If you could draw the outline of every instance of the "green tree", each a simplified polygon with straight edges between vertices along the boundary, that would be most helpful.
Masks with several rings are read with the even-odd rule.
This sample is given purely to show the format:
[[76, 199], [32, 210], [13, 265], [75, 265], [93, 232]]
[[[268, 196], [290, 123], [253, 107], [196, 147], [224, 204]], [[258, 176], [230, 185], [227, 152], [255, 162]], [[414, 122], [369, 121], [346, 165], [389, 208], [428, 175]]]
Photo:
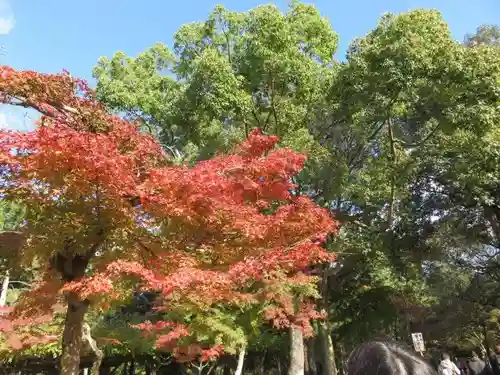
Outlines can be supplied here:
[[4, 201], [0, 201], [0, 231], [14, 231], [19, 229], [23, 223], [24, 215], [24, 207], [20, 204], [12, 202]]
[[118, 112], [124, 112], [126, 116], [138, 119], [158, 136], [167, 149], [189, 161], [207, 158], [219, 151], [226, 151], [256, 127], [281, 137], [281, 144], [309, 154], [309, 167], [303, 175], [314, 175], [325, 155], [325, 151], [311, 135], [308, 130], [311, 114], [323, 99], [329, 81], [334, 74], [337, 66], [333, 58], [337, 45], [337, 36], [326, 19], [322, 18], [315, 7], [294, 2], [285, 14], [273, 5], [261, 6], [244, 13], [230, 11], [218, 5], [205, 22], [186, 24], [175, 34], [173, 53], [162, 45], [156, 45], [133, 59], [117, 52], [111, 59], [101, 58], [94, 71], [99, 99]]
[[97, 80], [97, 92], [100, 99], [114, 109], [141, 120], [144, 124], [155, 125], [164, 144], [177, 147], [191, 158], [205, 158], [218, 151], [225, 150], [255, 127], [283, 137], [282, 143], [308, 150], [313, 142], [306, 130], [309, 114], [323, 92], [321, 83], [332, 74], [333, 56], [337, 46], [337, 36], [326, 19], [322, 18], [315, 7], [294, 3], [284, 15], [273, 5], [262, 6], [245, 13], [233, 12], [218, 5], [206, 21], [187, 24], [181, 27], [174, 37], [174, 54], [159, 43], [135, 58], [126, 57], [123, 53], [118, 53], [110, 59], [102, 57], [94, 70], [94, 76]]
[[134, 58], [118, 53], [110, 59], [102, 58], [94, 70], [99, 98], [116, 111], [141, 121], [174, 154], [189, 161], [206, 158], [218, 151], [225, 151], [253, 127], [282, 136], [282, 144], [310, 154], [308, 167], [296, 182], [322, 205], [329, 208], [342, 223], [341, 233], [328, 245], [339, 255], [337, 267], [323, 268], [322, 305], [329, 313], [329, 324], [317, 326], [324, 357], [331, 358], [334, 346], [328, 342], [331, 330], [346, 349], [378, 333], [406, 339], [410, 330], [424, 323], [422, 311], [441, 317], [436, 311], [470, 289], [470, 272], [463, 272], [464, 278], [452, 282], [442, 277], [452, 275], [460, 258], [454, 255], [458, 249], [469, 254], [482, 246], [498, 246], [498, 164], [499, 58], [495, 26], [483, 27], [463, 45], [453, 40], [447, 25], [437, 11], [418, 10], [398, 15], [384, 14], [373, 32], [351, 43], [345, 64], [333, 60], [338, 37], [314, 7], [293, 3], [284, 15], [275, 6], [263, 6], [244, 13], [233, 12], [218, 6], [206, 21], [183, 25], [175, 35], [173, 52], [163, 45], [157, 45]]
[[[436, 187], [436, 175], [454, 173], [452, 167], [442, 165], [445, 159], [453, 160], [467, 169], [473, 155], [482, 153], [483, 146], [475, 142], [470, 144], [474, 151], [463, 146], [453, 154], [443, 151], [433, 152], [434, 147], [450, 148], [449, 140], [465, 133], [478, 137], [498, 122], [498, 64], [496, 52], [490, 47], [468, 49], [452, 40], [448, 27], [437, 11], [416, 10], [396, 16], [389, 14], [383, 16], [375, 30], [351, 45], [346, 62], [335, 77], [325, 111], [319, 113], [313, 132], [331, 154], [330, 168], [323, 171], [336, 177], [333, 185], [325, 178], [314, 181], [316, 194], [344, 221], [343, 234], [338, 236], [334, 245], [346, 265], [339, 273], [342, 279], [333, 278], [332, 285], [343, 285], [330, 294], [333, 325], [341, 336], [362, 339], [372, 336], [376, 332], [407, 338], [413, 322], [418, 320], [418, 314], [398, 305], [429, 306], [437, 301], [428, 289], [425, 271], [428, 261], [438, 261], [452, 247], [451, 241], [441, 233], [441, 227], [448, 226], [456, 237], [464, 228], [448, 222], [450, 210], [462, 210], [462, 218], [469, 213], [451, 203], [445, 206]], [[466, 181], [470, 182], [485, 172], [470, 169]], [[371, 314], [361, 315], [360, 306], [368, 306]], [[450, 188], [458, 182], [451, 174], [447, 183]], [[395, 333], [393, 328], [398, 319], [400, 324]]]
[[[21, 242], [21, 238], [18, 231], [23, 224], [25, 211], [23, 205], [16, 202], [0, 201], [0, 253], [2, 256], [0, 262], [0, 271], [2, 279], [2, 287], [0, 297], [0, 306], [4, 306], [16, 299], [22, 289], [26, 288], [28, 282], [32, 280], [33, 274], [32, 270], [28, 269], [11, 274], [12, 263], [16, 257], [16, 253]], [[13, 293], [8, 293], [9, 288], [14, 288]]]
[[500, 47], [500, 25], [480, 25], [474, 34], [467, 34], [464, 40], [464, 44], [468, 46], [472, 47], [480, 45], [489, 45], [493, 46]]

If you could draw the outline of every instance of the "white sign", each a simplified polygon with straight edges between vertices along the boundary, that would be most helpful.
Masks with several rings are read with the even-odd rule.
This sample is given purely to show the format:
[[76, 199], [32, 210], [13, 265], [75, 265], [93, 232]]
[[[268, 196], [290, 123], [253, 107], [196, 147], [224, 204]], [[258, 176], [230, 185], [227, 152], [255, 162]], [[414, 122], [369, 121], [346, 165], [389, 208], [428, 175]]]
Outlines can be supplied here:
[[424, 352], [425, 350], [425, 346], [422, 334], [420, 333], [411, 333], [413, 344], [415, 351], [420, 352]]

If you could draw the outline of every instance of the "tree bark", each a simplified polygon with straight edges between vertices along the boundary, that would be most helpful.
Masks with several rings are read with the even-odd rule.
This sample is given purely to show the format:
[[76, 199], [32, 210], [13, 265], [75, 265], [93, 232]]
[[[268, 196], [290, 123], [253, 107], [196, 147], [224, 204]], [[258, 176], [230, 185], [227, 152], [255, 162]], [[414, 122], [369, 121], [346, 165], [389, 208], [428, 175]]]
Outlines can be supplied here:
[[490, 359], [492, 355], [491, 353], [489, 340], [487, 332], [487, 327], [485, 322], [484, 321], [482, 325], [484, 338], [484, 343], [486, 351], [487, 358]]
[[310, 372], [310, 368], [308, 359], [309, 357], [309, 352], [308, 348], [307, 341], [306, 342], [303, 346], [304, 348], [304, 373], [307, 375], [311, 375]]
[[346, 362], [346, 355], [344, 347], [342, 343], [342, 342], [337, 339], [335, 342], [336, 346], [335, 345], [334, 349], [337, 349], [336, 352], [337, 373], [340, 375], [345, 375], [346, 373], [346, 366], [345, 368]]
[[318, 321], [318, 336], [321, 355], [322, 374], [327, 375], [337, 375], [337, 369], [336, 367], [334, 349], [329, 325], [328, 306], [328, 273], [325, 271], [320, 282], [320, 294], [321, 292], [320, 308], [326, 312], [327, 314], [324, 321]]
[[323, 370], [323, 375], [337, 375], [337, 370], [335, 362], [335, 357], [333, 344], [327, 321], [324, 322], [320, 322], [318, 326], [319, 333], [318, 336], [320, 341], [321, 349], [321, 359]]
[[[67, 309], [62, 342], [62, 354], [60, 362], [60, 375], [79, 375], [80, 353], [82, 345], [84, 318], [88, 308], [89, 302], [86, 300], [81, 300], [77, 294], [71, 292], [64, 295], [67, 303]], [[72, 248], [73, 243], [71, 239], [66, 240], [63, 249], [55, 254], [49, 261], [49, 270], [58, 272], [65, 283], [80, 280], [84, 275], [90, 260], [95, 254], [100, 245], [105, 239], [104, 232], [101, 227], [97, 233], [97, 240], [84, 255], [79, 254], [74, 252]]]
[[267, 352], [264, 352], [264, 355], [260, 357], [257, 365], [256, 366], [255, 374], [258, 375], [265, 375], [266, 373], [265, 368], [267, 361]]
[[290, 364], [288, 372], [288, 375], [304, 375], [304, 343], [302, 331], [299, 328], [291, 326], [290, 329]]
[[100, 369], [104, 355], [103, 351], [98, 347], [96, 342], [91, 335], [91, 331], [90, 326], [86, 323], [84, 323], [82, 332], [83, 338], [88, 344], [95, 356], [95, 358], [92, 366], [90, 375], [100, 375]]
[[246, 352], [246, 344], [243, 344], [243, 345], [239, 353], [238, 360], [237, 368], [235, 374], [236, 375], [241, 375], [243, 370], [244, 360]]
[[316, 346], [315, 348], [316, 337], [313, 337], [306, 341], [307, 351], [307, 356], [306, 360], [308, 363], [308, 375], [318, 375], [318, 371], [316, 361]]
[[88, 308], [88, 304], [84, 301], [82, 301], [73, 293], [68, 293], [66, 297], [67, 303], [68, 304], [62, 342], [62, 354], [60, 362], [60, 366], [61, 370], [60, 375], [79, 375], [80, 357], [80, 352], [82, 345], [82, 333], [85, 314]]
[[2, 307], [6, 306], [7, 299], [8, 293], [8, 288], [10, 281], [9, 271], [7, 271], [2, 284], [2, 288], [0, 296], [0, 307]]

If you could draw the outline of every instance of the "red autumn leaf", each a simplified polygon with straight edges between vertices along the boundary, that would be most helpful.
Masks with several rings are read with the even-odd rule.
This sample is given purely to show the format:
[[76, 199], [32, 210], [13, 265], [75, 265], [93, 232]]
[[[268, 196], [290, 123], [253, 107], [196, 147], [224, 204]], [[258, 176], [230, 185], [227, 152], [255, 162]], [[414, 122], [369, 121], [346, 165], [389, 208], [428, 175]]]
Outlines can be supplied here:
[[[306, 297], [296, 312], [290, 292], [283, 292], [283, 286], [313, 284], [317, 279], [300, 272], [315, 264], [335, 259], [321, 246], [328, 235], [336, 231], [336, 223], [325, 209], [320, 208], [306, 196], [297, 195], [291, 179], [304, 167], [305, 156], [288, 149], [275, 148], [280, 138], [264, 135], [256, 129], [230, 154], [220, 155], [192, 166], [175, 166], [170, 163], [160, 144], [152, 137], [141, 132], [137, 125], [108, 114], [85, 83], [66, 74], [52, 75], [16, 71], [8, 67], [0, 67], [0, 102], [36, 109], [43, 114], [37, 129], [28, 133], [0, 131], [0, 162], [9, 174], [9, 186], [4, 189], [7, 198], [22, 199], [28, 210], [41, 219], [26, 224], [28, 245], [37, 251], [22, 251], [23, 261], [50, 264], [56, 249], [66, 249], [65, 256], [85, 257], [93, 273], [66, 274], [57, 267], [48, 268], [44, 279], [35, 290], [24, 294], [8, 318], [11, 326], [4, 324], [4, 332], [21, 322], [38, 325], [64, 295], [78, 296], [80, 300], [101, 301], [101, 308], [120, 296], [115, 287], [126, 279], [140, 289], [158, 290], [161, 294], [158, 310], [181, 309], [185, 306], [241, 306], [264, 302], [273, 304], [266, 311], [266, 317], [279, 327], [295, 325], [310, 333], [310, 319], [321, 318]], [[217, 355], [223, 348], [212, 348], [206, 343], [194, 344], [184, 340], [192, 336], [190, 327], [178, 321], [139, 324], [137, 328], [157, 336], [157, 347], [167, 348], [182, 357], [198, 356], [205, 360]]]
[[11, 333], [7, 334], [7, 344], [12, 348], [15, 350], [18, 350], [22, 348], [23, 347], [23, 343], [21, 341], [19, 337], [16, 333]]
[[200, 360], [203, 362], [209, 361], [214, 359], [221, 355], [223, 353], [223, 349], [221, 345], [216, 346], [208, 349], [202, 350], [200, 357]]
[[117, 339], [113, 338], [99, 337], [95, 339], [98, 340], [96, 341], [108, 343], [114, 345], [120, 345], [123, 343]]

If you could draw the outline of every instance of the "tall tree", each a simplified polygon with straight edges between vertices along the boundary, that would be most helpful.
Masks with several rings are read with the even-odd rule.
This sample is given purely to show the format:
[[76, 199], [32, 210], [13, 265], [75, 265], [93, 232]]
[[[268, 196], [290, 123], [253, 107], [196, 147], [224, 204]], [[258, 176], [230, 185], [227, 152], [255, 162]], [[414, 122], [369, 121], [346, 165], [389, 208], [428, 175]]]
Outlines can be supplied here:
[[483, 45], [488, 45], [498, 47], [500, 47], [500, 25], [480, 25], [474, 34], [467, 34], [464, 41], [465, 45], [472, 47]]
[[[429, 152], [438, 144], [448, 148], [449, 134], [479, 134], [497, 121], [498, 85], [495, 52], [491, 48], [467, 49], [453, 41], [447, 26], [438, 12], [418, 10], [396, 16], [389, 14], [382, 17], [376, 29], [351, 45], [346, 63], [342, 66], [332, 84], [331, 95], [324, 110], [318, 112], [314, 134], [330, 152], [332, 165], [323, 172], [337, 177], [334, 184], [325, 184], [326, 177], [312, 181], [317, 196], [331, 206], [339, 219], [345, 223], [334, 245], [345, 265], [331, 281], [332, 285], [343, 284], [332, 292], [332, 310], [339, 320], [336, 329], [342, 336], [354, 338], [354, 334], [344, 334], [344, 328], [353, 327], [352, 333], [372, 335], [376, 332], [407, 336], [413, 316], [403, 314], [398, 306], [402, 298], [408, 303], [430, 304], [433, 300], [426, 291], [424, 272], [427, 261], [438, 258], [450, 248], [436, 233], [451, 206], [439, 205], [434, 176], [441, 173], [452, 173], [453, 169], [441, 164], [441, 156], [449, 155]], [[387, 319], [368, 319], [358, 308], [370, 304]], [[400, 332], [392, 332], [397, 315], [401, 317]], [[426, 170], [419, 160], [425, 154], [429, 163]], [[460, 160], [469, 160], [470, 155], [462, 148]]]
[[[337, 36], [326, 19], [321, 16], [315, 7], [294, 2], [285, 14], [273, 5], [261, 6], [244, 13], [230, 11], [221, 6], [216, 7], [206, 21], [186, 24], [175, 34], [173, 54], [165, 46], [157, 45], [133, 59], [118, 53], [110, 59], [102, 58], [94, 70], [98, 97], [116, 111], [122, 111], [146, 124], [156, 124], [155, 131], [167, 148], [180, 151], [188, 160], [205, 159], [217, 152], [229, 149], [256, 127], [267, 133], [281, 136], [280, 144], [309, 154], [309, 163], [303, 175], [315, 174], [318, 169], [312, 167], [319, 164], [325, 153], [309, 133], [308, 128], [311, 113], [327, 91], [325, 87], [335, 71], [334, 55], [337, 45]], [[174, 81], [163, 73], [166, 67], [178, 80]], [[296, 177], [300, 190], [307, 191], [301, 186], [302, 176]], [[297, 352], [304, 348], [295, 348]]]
[[1, 133], [0, 160], [8, 169], [5, 198], [22, 201], [26, 207], [25, 246], [21, 254], [21, 264], [48, 264], [43, 279], [36, 289], [24, 294], [16, 305], [10, 323], [4, 322], [4, 330], [13, 335], [13, 327], [24, 321], [45, 314], [62, 296], [67, 306], [62, 343], [61, 374], [78, 374], [85, 315], [90, 306], [106, 310], [110, 300], [126, 298], [131, 287], [158, 290], [161, 294], [161, 306], [168, 307], [169, 313], [161, 320], [142, 324], [137, 328], [156, 333], [156, 346], [173, 350], [178, 357], [209, 359], [223, 349], [225, 329], [217, 326], [233, 323], [218, 314], [225, 306], [237, 306], [244, 310], [247, 306], [262, 305], [266, 319], [281, 327], [291, 326], [310, 331], [309, 318], [319, 317], [312, 303], [316, 278], [300, 272], [310, 265], [332, 259], [320, 243], [337, 227], [328, 212], [315, 205], [310, 199], [294, 192], [295, 187], [290, 180], [303, 166], [306, 157], [287, 149], [273, 149], [279, 138], [261, 135], [257, 129], [230, 155], [217, 157], [192, 167], [171, 165], [160, 145], [149, 135], [141, 133], [136, 125], [109, 115], [84, 82], [73, 78], [69, 74], [51, 75], [17, 71], [2, 66], [1, 97], [4, 103], [29, 107], [40, 111], [43, 116], [37, 129], [29, 133], [5, 131]]
[[[317, 327], [323, 340], [323, 357], [331, 359], [330, 329], [349, 346], [378, 332], [404, 338], [420, 318], [420, 308], [436, 302], [437, 297], [427, 270], [440, 262], [452, 262], [445, 254], [456, 248], [464, 249], [479, 238], [485, 244], [485, 228], [492, 228], [493, 218], [477, 221], [485, 215], [475, 202], [491, 200], [496, 179], [494, 169], [496, 144], [493, 124], [498, 123], [498, 60], [494, 26], [481, 28], [469, 41], [478, 48], [466, 48], [452, 39], [447, 25], [437, 11], [417, 10], [399, 15], [385, 14], [369, 35], [352, 43], [345, 64], [336, 63], [332, 58], [337, 42], [336, 35], [313, 7], [294, 3], [285, 15], [272, 6], [262, 6], [245, 13], [232, 12], [218, 6], [206, 21], [183, 26], [175, 35], [173, 52], [160, 44], [133, 59], [119, 52], [111, 59], [102, 58], [94, 70], [98, 95], [109, 107], [141, 121], [160, 137], [164, 146], [174, 154], [179, 150], [188, 160], [205, 159], [219, 150], [228, 150], [254, 126], [268, 133], [282, 135], [281, 144], [310, 153], [306, 170], [295, 178], [301, 190], [332, 211], [343, 224], [341, 232], [328, 246], [339, 255], [337, 267], [324, 267], [321, 306], [330, 312], [329, 324]], [[325, 358], [329, 375], [335, 370]], [[489, 162], [481, 164], [483, 149]], [[488, 195], [481, 194], [486, 185], [489, 191]]]
[[[330, 74], [338, 39], [326, 19], [322, 18], [315, 7], [294, 3], [285, 15], [273, 5], [261, 6], [244, 13], [230, 11], [221, 6], [216, 7], [206, 22], [197, 22], [183, 25], [174, 36], [174, 54], [162, 45], [157, 45], [133, 59], [118, 53], [110, 59], [102, 57], [94, 70], [98, 97], [113, 109], [139, 118], [145, 123], [159, 126], [162, 139], [166, 145], [178, 147], [194, 158], [205, 158], [220, 150], [227, 150], [237, 140], [244, 138], [252, 128], [257, 127], [267, 133], [282, 136], [281, 143], [296, 147], [298, 141], [307, 141], [303, 148], [311, 143], [306, 128], [311, 109], [322, 94], [322, 83]], [[163, 74], [166, 67], [176, 76], [176, 81]]]

